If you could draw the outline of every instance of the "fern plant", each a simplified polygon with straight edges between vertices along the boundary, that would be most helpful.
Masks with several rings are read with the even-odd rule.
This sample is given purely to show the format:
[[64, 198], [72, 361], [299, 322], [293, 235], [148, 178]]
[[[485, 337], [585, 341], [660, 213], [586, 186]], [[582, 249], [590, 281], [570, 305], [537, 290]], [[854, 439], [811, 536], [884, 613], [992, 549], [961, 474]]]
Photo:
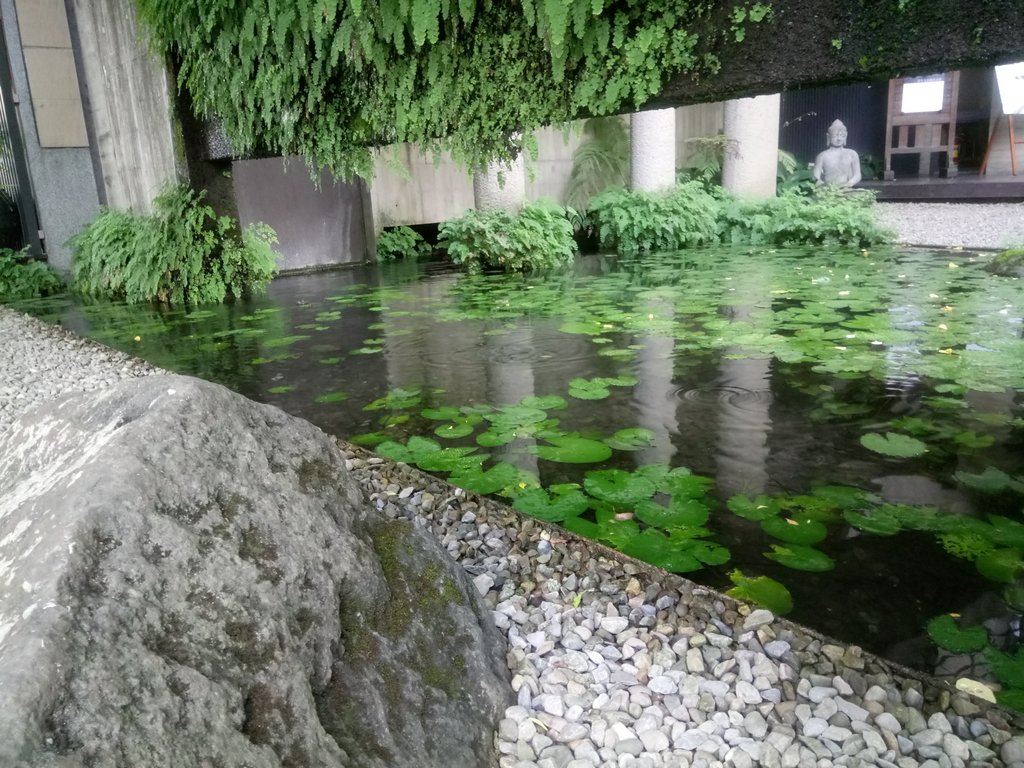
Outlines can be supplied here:
[[546, 270], [562, 266], [571, 262], [576, 252], [576, 245], [570, 220], [576, 212], [548, 202], [527, 202], [517, 216], [503, 210], [483, 211], [471, 211], [462, 217], [444, 222], [439, 227], [438, 247], [446, 251], [450, 259], [473, 273], [495, 268], [510, 272], [528, 272]]
[[717, 217], [720, 204], [699, 182], [691, 181], [677, 186], [668, 192], [658, 193], [614, 189], [603, 192], [591, 201], [589, 216], [598, 236], [600, 247], [632, 255], [644, 251], [665, 251], [717, 242]]
[[32, 258], [26, 250], [16, 252], [6, 248], [0, 248], [0, 302], [7, 302], [24, 299], [37, 298], [61, 292], [65, 287], [63, 280], [47, 265]]
[[431, 253], [432, 247], [418, 232], [406, 226], [401, 226], [385, 230], [378, 235], [376, 249], [376, 260], [382, 262], [403, 259], [415, 259]]
[[611, 187], [625, 187], [629, 180], [630, 160], [629, 133], [624, 119], [619, 116], [589, 118], [584, 122], [583, 129], [584, 140], [573, 153], [573, 163], [565, 194], [565, 205], [578, 210], [585, 210], [593, 196]]
[[198, 304], [222, 302], [229, 296], [238, 297], [263, 289], [275, 273], [276, 255], [272, 247], [278, 241], [275, 232], [266, 224], [257, 224], [240, 231], [237, 222], [229, 217], [218, 217], [203, 200], [205, 194], [182, 187], [172, 187], [154, 199], [153, 214], [144, 215], [106, 209], [87, 227], [68, 242], [74, 252], [73, 277], [75, 289], [86, 295], [122, 299], [129, 303], [156, 301], [169, 304]]

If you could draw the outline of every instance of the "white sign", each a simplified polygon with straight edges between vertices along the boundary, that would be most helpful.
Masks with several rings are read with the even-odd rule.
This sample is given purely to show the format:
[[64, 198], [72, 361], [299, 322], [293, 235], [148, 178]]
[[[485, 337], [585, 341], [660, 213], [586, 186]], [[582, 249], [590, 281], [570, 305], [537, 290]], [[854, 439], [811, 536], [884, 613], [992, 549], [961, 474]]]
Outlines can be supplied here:
[[996, 66], [996, 77], [1004, 114], [1008, 115], [1024, 113], [1024, 62], [1019, 63]]
[[944, 80], [941, 76], [939, 79], [921, 80], [905, 80], [903, 85], [901, 111], [903, 114], [912, 113], [939, 112], [943, 109]]

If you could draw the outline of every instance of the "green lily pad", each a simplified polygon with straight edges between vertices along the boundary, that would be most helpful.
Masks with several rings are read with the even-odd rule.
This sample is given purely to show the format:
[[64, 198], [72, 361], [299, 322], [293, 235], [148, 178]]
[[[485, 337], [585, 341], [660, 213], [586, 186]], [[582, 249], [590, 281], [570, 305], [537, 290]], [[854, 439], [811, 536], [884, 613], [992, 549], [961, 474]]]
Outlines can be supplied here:
[[332, 392], [326, 393], [315, 398], [315, 401], [319, 403], [334, 403], [346, 400], [349, 396], [347, 393], [339, 391]]
[[378, 431], [360, 434], [349, 439], [353, 444], [374, 447], [385, 441], [391, 439], [392, 436], [387, 433]]
[[[573, 489], [563, 494], [550, 495], [543, 488], [532, 488], [517, 495], [513, 502], [513, 507], [527, 515], [549, 522], [560, 522], [580, 515], [589, 507], [590, 503], [586, 496], [578, 490]], [[596, 537], [597, 530], [596, 525], [593, 532]], [[589, 534], [580, 533], [585, 536]]]
[[711, 566], [716, 566], [723, 565], [731, 559], [731, 554], [727, 548], [716, 543], [702, 540], [694, 540], [691, 545], [686, 548], [686, 552], [697, 558], [701, 563]]
[[927, 632], [932, 641], [941, 648], [956, 654], [977, 652], [988, 645], [988, 633], [984, 626], [979, 626], [960, 628], [956, 621], [952, 616], [944, 614], [929, 621], [927, 625]]
[[770, 497], [761, 495], [753, 499], [743, 495], [738, 495], [730, 498], [727, 502], [727, 508], [735, 514], [746, 519], [754, 521], [763, 521], [775, 516], [779, 513], [780, 509], [776, 501]]
[[318, 362], [325, 365], [336, 365], [341, 362], [342, 358], [338, 357], [329, 357], [325, 358], [321, 358]]
[[991, 674], [1004, 686], [1011, 689], [1024, 690], [1024, 650], [1018, 649], [1015, 655], [1010, 655], [991, 647], [984, 649], [985, 662]]
[[819, 542], [827, 537], [828, 529], [824, 524], [816, 520], [804, 519], [796, 519], [779, 516], [774, 516], [761, 521], [761, 528], [769, 535], [778, 540], [793, 544], [810, 546]]
[[435, 409], [429, 408], [421, 410], [421, 416], [428, 420], [445, 421], [455, 420], [461, 417], [462, 413], [458, 408], [447, 406]]
[[700, 570], [703, 566], [699, 559], [690, 551], [679, 546], [677, 541], [654, 529], [647, 529], [634, 536], [622, 550], [626, 554], [671, 572], [682, 573]]
[[711, 513], [708, 504], [698, 500], [686, 498], [679, 499], [673, 498], [668, 508], [652, 500], [642, 500], [635, 505], [634, 512], [639, 520], [649, 526], [668, 529], [672, 528], [694, 526], [700, 526], [707, 522]]
[[887, 456], [899, 458], [907, 458], [919, 456], [928, 450], [927, 445], [921, 441], [911, 437], [888, 431], [885, 436], [877, 433], [870, 433], [863, 435], [860, 439], [861, 444], [869, 450]]
[[747, 577], [737, 569], [728, 574], [735, 586], [727, 591], [727, 595], [733, 598], [750, 602], [768, 609], [777, 615], [783, 615], [790, 612], [793, 607], [793, 600], [790, 592], [783, 584], [767, 576]]
[[572, 397], [583, 400], [599, 400], [604, 399], [610, 396], [610, 389], [605, 385], [596, 380], [592, 381], [580, 378], [575, 378], [570, 381], [569, 385], [568, 394]]
[[471, 455], [475, 449], [471, 447], [443, 448], [436, 441], [418, 436], [413, 436], [403, 445], [393, 441], [386, 441], [378, 445], [376, 452], [380, 455], [396, 461], [415, 465], [427, 472], [450, 472], [470, 470], [483, 462], [487, 456], [478, 454]]
[[600, 322], [594, 321], [567, 321], [560, 326], [559, 330], [564, 333], [598, 336], [602, 334], [605, 330]]
[[269, 388], [268, 392], [272, 394], [283, 394], [294, 390], [296, 386], [292, 385], [282, 385]]
[[597, 440], [570, 435], [559, 437], [546, 438], [550, 445], [536, 445], [528, 447], [528, 451], [545, 460], [563, 463], [597, 463], [605, 461], [611, 456], [612, 451], [608, 446]]
[[979, 434], [973, 431], [963, 431], [957, 433], [954, 437], [955, 442], [962, 447], [971, 450], [976, 450], [992, 446], [995, 442], [995, 438], [991, 435], [983, 434]]
[[954, 478], [959, 482], [974, 490], [990, 494], [997, 494], [1008, 490], [1024, 494], [1024, 478], [1014, 478], [993, 466], [987, 466], [981, 474], [975, 474], [959, 471], [954, 474]]
[[975, 561], [975, 565], [979, 573], [990, 580], [1001, 583], [1008, 583], [1013, 581], [1024, 569], [1021, 550], [1006, 548], [1001, 548], [979, 555]]
[[772, 553], [765, 553], [765, 556], [787, 567], [797, 570], [812, 572], [825, 572], [833, 569], [835, 564], [831, 557], [824, 553], [811, 547], [792, 544], [784, 546], [782, 545], [772, 544]]
[[460, 421], [452, 423], [440, 425], [434, 429], [434, 434], [445, 439], [458, 439], [470, 435], [474, 430], [474, 426], [465, 422]]
[[485, 471], [478, 466], [471, 469], [457, 471], [448, 477], [448, 482], [454, 485], [479, 494], [492, 494], [499, 493], [515, 486], [520, 482], [522, 473], [520, 469], [506, 462], [499, 462]]
[[266, 348], [275, 348], [289, 346], [297, 342], [310, 338], [308, 335], [295, 335], [291, 336], [266, 339], [261, 344]]
[[422, 391], [417, 388], [410, 389], [400, 388], [395, 388], [386, 395], [377, 399], [362, 408], [367, 411], [380, 410], [403, 410], [419, 406], [422, 400]]
[[652, 445], [656, 435], [650, 430], [643, 428], [630, 428], [617, 431], [614, 435], [604, 440], [607, 445], [615, 450], [632, 451], [639, 450]]
[[648, 479], [626, 471], [617, 469], [588, 471], [584, 481], [584, 488], [591, 495], [600, 500], [605, 501], [620, 509], [631, 509], [640, 502], [652, 498], [656, 489], [655, 484]]
[[847, 523], [853, 527], [864, 532], [884, 536], [894, 535], [902, 530], [902, 525], [899, 520], [881, 510], [872, 510], [868, 513], [864, 513], [851, 509], [844, 511], [844, 517]]
[[567, 401], [559, 395], [551, 395], [549, 396], [530, 397], [522, 400], [520, 405], [530, 409], [537, 409], [546, 411], [551, 410], [559, 410], [567, 407]]
[[503, 406], [495, 410], [482, 414], [485, 419], [496, 425], [510, 427], [525, 425], [545, 421], [548, 417], [546, 410], [519, 405]]

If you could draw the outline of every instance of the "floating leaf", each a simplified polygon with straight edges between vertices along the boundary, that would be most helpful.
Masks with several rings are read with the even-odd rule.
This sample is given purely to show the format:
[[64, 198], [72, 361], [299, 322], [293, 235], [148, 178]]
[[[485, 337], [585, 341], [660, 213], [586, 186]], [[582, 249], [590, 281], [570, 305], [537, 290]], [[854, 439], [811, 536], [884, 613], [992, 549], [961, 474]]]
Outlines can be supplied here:
[[991, 435], [981, 435], [973, 431], [963, 431], [957, 433], [954, 437], [955, 442], [962, 447], [968, 449], [975, 450], [988, 447], [994, 444], [995, 438]]
[[599, 500], [605, 501], [621, 509], [632, 509], [638, 502], [650, 499], [654, 494], [656, 489], [654, 483], [644, 477], [618, 469], [587, 471], [583, 486], [587, 492]]
[[632, 451], [639, 450], [652, 444], [655, 438], [655, 434], [650, 430], [642, 428], [631, 428], [617, 431], [614, 435], [604, 440], [607, 445], [615, 450]]
[[768, 496], [760, 495], [753, 500], [741, 494], [730, 498], [727, 502], [728, 509], [738, 516], [754, 521], [762, 521], [779, 514], [779, 507], [776, 501]]
[[558, 410], [566, 408], [568, 404], [566, 400], [560, 396], [556, 395], [531, 397], [522, 400], [520, 405], [530, 409], [537, 409], [546, 411], [551, 410]]
[[927, 625], [927, 632], [932, 641], [941, 648], [956, 654], [969, 653], [981, 650], [988, 644], [988, 632], [983, 626], [968, 627], [961, 629], [952, 616], [945, 614], [930, 620]]
[[604, 399], [610, 396], [610, 389], [605, 385], [597, 382], [579, 378], [575, 378], [570, 381], [569, 386], [568, 394], [575, 398], [585, 400], [599, 400]]
[[773, 544], [771, 553], [765, 553], [765, 556], [787, 567], [797, 570], [812, 572], [822, 572], [832, 570], [835, 566], [834, 560], [826, 554], [811, 547], [793, 544], [785, 546]]
[[1024, 478], [1014, 478], [993, 466], [987, 466], [981, 474], [975, 474], [959, 471], [954, 474], [954, 478], [959, 482], [974, 490], [990, 494], [995, 494], [1010, 490], [1020, 493], [1024, 493]]
[[671, 572], [682, 573], [700, 570], [703, 566], [696, 556], [685, 548], [679, 546], [679, 542], [654, 529], [647, 529], [634, 536], [622, 550], [626, 554]]
[[790, 612], [793, 607], [792, 597], [788, 589], [781, 583], [767, 576], [747, 577], [743, 573], [737, 569], [728, 574], [735, 586], [725, 593], [736, 599], [752, 602], [769, 610], [778, 615], [783, 615]]
[[812, 495], [820, 498], [839, 508], [846, 509], [861, 509], [865, 503], [878, 501], [878, 497], [859, 488], [850, 486], [828, 485], [815, 487], [812, 491]]
[[465, 422], [460, 421], [453, 423], [440, 425], [434, 429], [434, 434], [445, 439], [458, 439], [470, 435], [474, 430], [474, 426]]
[[388, 433], [378, 431], [376, 432], [364, 433], [350, 438], [350, 442], [357, 445], [373, 447], [391, 438]]
[[1024, 568], [1024, 561], [1020, 550], [1016, 549], [1000, 548], [979, 555], [975, 561], [976, 569], [986, 578], [1001, 583], [1008, 583], [1014, 580]]
[[781, 541], [801, 545], [812, 545], [821, 541], [827, 536], [828, 528], [819, 521], [807, 519], [802, 520], [778, 516], [774, 516], [761, 521], [761, 528], [769, 535]]
[[415, 407], [421, 403], [422, 397], [422, 391], [417, 388], [413, 389], [395, 388], [386, 395], [373, 401], [369, 405], [364, 406], [363, 410], [369, 411], [386, 409], [391, 410], [402, 410]]
[[893, 535], [899, 532], [902, 528], [901, 522], [891, 515], [885, 513], [881, 510], [872, 510], [868, 513], [862, 513], [855, 510], [846, 510], [843, 515], [847, 523], [857, 529], [869, 533], [885, 536]]
[[420, 413], [423, 418], [430, 420], [445, 421], [449, 421], [457, 419], [462, 415], [461, 411], [457, 408], [449, 406], [445, 406], [437, 409], [428, 408], [422, 410]]
[[711, 566], [716, 566], [723, 565], [731, 559], [731, 554], [728, 549], [714, 542], [696, 540], [688, 547], [686, 551], [691, 554], [704, 564]]
[[551, 445], [541, 445], [529, 446], [528, 451], [543, 459], [563, 463], [598, 463], [607, 460], [611, 455], [612, 451], [608, 446], [597, 440], [570, 435], [546, 438]]
[[634, 508], [637, 518], [647, 525], [666, 529], [679, 527], [700, 526], [706, 523], [711, 513], [708, 505], [695, 499], [683, 498], [679, 499], [673, 498], [668, 508], [652, 500], [645, 500], [638, 502]]
[[521, 480], [522, 472], [519, 468], [506, 462], [499, 462], [487, 470], [483, 470], [478, 466], [471, 469], [457, 471], [448, 477], [448, 483], [479, 494], [495, 494], [516, 486]]
[[325, 358], [321, 358], [318, 362], [325, 365], [335, 365], [341, 362], [342, 358], [338, 357], [329, 357]]
[[261, 344], [266, 348], [275, 348], [289, 346], [295, 343], [309, 338], [309, 335], [293, 335], [293, 336], [265, 339]]
[[269, 388], [268, 392], [272, 394], [283, 394], [291, 391], [295, 389], [295, 386], [291, 385], [282, 385]]
[[349, 396], [347, 393], [339, 391], [333, 391], [321, 395], [314, 399], [319, 403], [334, 403], [346, 400]]
[[590, 503], [586, 496], [578, 490], [570, 490], [564, 494], [550, 495], [543, 488], [534, 488], [517, 495], [513, 503], [514, 508], [533, 517], [550, 522], [559, 522], [580, 515], [589, 507]]
[[519, 405], [503, 406], [495, 410], [482, 414], [484, 418], [496, 425], [510, 427], [542, 422], [549, 418], [545, 410]]
[[1018, 649], [1015, 655], [1011, 656], [989, 646], [984, 652], [985, 661], [991, 674], [1003, 685], [1012, 689], [1024, 689], [1024, 649]]
[[896, 433], [890, 432], [883, 435], [876, 433], [870, 433], [863, 435], [860, 439], [861, 444], [869, 450], [887, 456], [901, 458], [906, 458], [918, 456], [928, 451], [926, 444], [914, 438]]

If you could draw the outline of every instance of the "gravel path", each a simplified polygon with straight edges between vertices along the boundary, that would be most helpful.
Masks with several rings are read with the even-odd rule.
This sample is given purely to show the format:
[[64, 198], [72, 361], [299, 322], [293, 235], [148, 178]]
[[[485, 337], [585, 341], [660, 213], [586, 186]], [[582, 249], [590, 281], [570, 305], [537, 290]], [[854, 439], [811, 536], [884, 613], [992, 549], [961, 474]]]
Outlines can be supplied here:
[[881, 224], [895, 231], [898, 242], [910, 245], [988, 249], [1002, 249], [1012, 247], [1024, 247], [1024, 203], [990, 204], [918, 203], [878, 203], [875, 207], [877, 218]]
[[[754, 609], [533, 520], [522, 518], [500, 503], [479, 498], [408, 467], [380, 459], [341, 442], [349, 467], [379, 510], [431, 529], [468, 571], [506, 638], [515, 705], [508, 708], [495, 736], [501, 768], [791, 768], [840, 766], [898, 768], [1024, 767], [1024, 718], [779, 618], [762, 609]], [[159, 372], [152, 366], [0, 306], [0, 438], [22, 412], [63, 392], [98, 389], [120, 379]], [[997, 247], [1024, 240], [1024, 205], [986, 206], [985, 225], [953, 225], [946, 231], [924, 221], [936, 209], [951, 222], [950, 210], [969, 206], [879, 205], [885, 223], [922, 244]]]

